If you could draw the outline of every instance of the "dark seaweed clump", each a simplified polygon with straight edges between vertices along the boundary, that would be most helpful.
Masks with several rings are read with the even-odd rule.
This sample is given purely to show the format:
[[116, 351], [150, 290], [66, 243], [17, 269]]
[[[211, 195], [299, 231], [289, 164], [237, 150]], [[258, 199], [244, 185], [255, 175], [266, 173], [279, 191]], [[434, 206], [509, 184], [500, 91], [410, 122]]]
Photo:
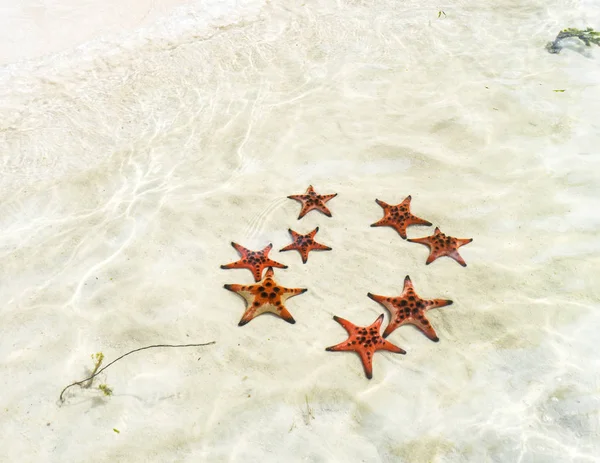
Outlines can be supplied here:
[[559, 54], [562, 48], [560, 43], [563, 39], [570, 38], [577, 38], [584, 42], [586, 46], [590, 47], [592, 43], [600, 46], [600, 32], [595, 31], [589, 27], [584, 30], [573, 28], [568, 28], [560, 31], [555, 40], [552, 42], [547, 43], [546, 48], [550, 53]]

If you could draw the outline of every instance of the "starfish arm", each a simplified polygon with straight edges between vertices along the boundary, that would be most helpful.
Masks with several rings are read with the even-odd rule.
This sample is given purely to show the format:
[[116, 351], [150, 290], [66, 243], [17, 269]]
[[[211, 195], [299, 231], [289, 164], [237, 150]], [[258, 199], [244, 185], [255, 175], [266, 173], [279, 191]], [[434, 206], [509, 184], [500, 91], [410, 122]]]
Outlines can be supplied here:
[[369, 292], [367, 295], [369, 298], [379, 303], [383, 303], [383, 302], [386, 298], [385, 296], [377, 295], [373, 294]]
[[337, 316], [334, 316], [333, 319], [341, 325], [348, 333], [348, 334], [352, 334], [352, 332], [355, 327], [352, 323], [347, 320]]
[[288, 245], [281, 249], [280, 250], [279, 252], [283, 252], [293, 250], [297, 250], [296, 244], [295, 243], [291, 243], [293, 244]]
[[433, 224], [432, 223], [428, 221], [418, 217], [411, 214], [410, 219], [410, 224], [413, 225], [421, 225], [430, 226]]
[[248, 307], [244, 313], [238, 324], [238, 326], [243, 326], [250, 322], [252, 320], [258, 315], [255, 310], [254, 307]]
[[420, 238], [416, 238], [408, 239], [407, 241], [421, 244], [426, 245], [429, 247], [431, 247], [430, 241], [430, 237], [424, 237]]
[[234, 242], [231, 242], [231, 245], [243, 256], [249, 253], [250, 251], [250, 250]]
[[405, 354], [407, 354], [405, 350], [397, 346], [386, 340], [385, 339], [383, 345], [378, 347], [378, 350], [384, 350], [389, 351], [394, 353]]
[[386, 226], [390, 225], [390, 223], [387, 217], [388, 216], [385, 216], [378, 221], [370, 225], [372, 227], [377, 227]]
[[396, 322], [396, 320], [393, 315], [392, 316], [389, 323], [386, 327], [382, 335], [383, 338], [386, 338], [402, 324], [402, 322]]
[[319, 199], [324, 203], [327, 202], [337, 196], [337, 193], [333, 194], [325, 195], [319, 195]]
[[264, 267], [260, 266], [257, 265], [250, 269], [252, 272], [255, 282], [259, 282], [262, 278], [262, 275]]
[[438, 254], [434, 252], [433, 248], [430, 248], [430, 253], [426, 261], [426, 265], [428, 265], [430, 264], [438, 258], [439, 256]]
[[348, 342], [347, 340], [345, 341], [340, 343], [336, 345], [328, 347], [324, 350], [334, 352], [348, 351], [352, 351], [356, 350], [351, 346], [348, 346]]
[[456, 250], [450, 253], [447, 255], [459, 263], [461, 266], [466, 267], [467, 265], [466, 263], [460, 254]]
[[428, 321], [424, 319], [422, 320], [416, 319], [412, 319], [406, 323], [412, 324], [422, 331], [429, 339], [435, 342], [439, 342], [439, 338], [436, 333], [434, 329]]
[[289, 195], [291, 196], [287, 196], [287, 198], [299, 201], [303, 201], [305, 197], [305, 195]]
[[231, 263], [223, 265], [220, 266], [221, 269], [230, 269], [241, 268], [239, 262], [235, 262]]
[[304, 293], [308, 291], [308, 289], [304, 288], [282, 288], [281, 301], [282, 303], [286, 301], [286, 300], [290, 298]]
[[298, 219], [299, 220], [304, 217], [307, 213], [314, 209], [316, 207], [313, 205], [309, 205], [303, 202], [303, 206], [299, 214]]
[[278, 314], [282, 319], [291, 324], [295, 324], [296, 322], [289, 311], [284, 307], [281, 307], [279, 311], [278, 310]]
[[457, 248], [458, 248], [467, 244], [471, 243], [474, 240], [472, 239], [462, 239], [458, 238], [456, 239], [457, 243]]
[[226, 289], [233, 292], [238, 292], [246, 289], [246, 287], [242, 285], [236, 284], [225, 284], [224, 287]]
[[287, 269], [288, 267], [288, 266], [277, 262], [270, 259], [267, 259], [265, 263], [264, 262], [264, 266], [279, 268], [283, 269]]
[[294, 230], [288, 229], [289, 232], [291, 236], [293, 241], [295, 241], [300, 235], [296, 232]]
[[383, 201], [376, 199], [375, 202], [383, 208], [386, 209], [391, 207], [391, 206]]
[[427, 306], [426, 310], [448, 306], [453, 304], [453, 300], [439, 299], [432, 299], [434, 300], [429, 300], [425, 301], [427, 305]]
[[398, 232], [402, 239], [407, 239], [407, 235], [406, 231], [407, 225], [400, 226], [399, 224], [394, 224], [396, 223], [389, 225], [393, 228]]
[[267, 270], [266, 275], [265, 273], [265, 278], [272, 278], [274, 275], [274, 271], [272, 267], [268, 267]]
[[304, 248], [300, 248], [299, 250], [298, 248], [299, 253], [300, 253], [303, 264], [306, 264], [308, 259], [308, 257], [309, 249]]
[[373, 327], [374, 327], [378, 329], [378, 333], [381, 326], [384, 318], [384, 314], [380, 314], [373, 324], [368, 328]]
[[372, 369], [373, 371], [372, 362], [372, 355], [367, 355], [366, 352], [362, 351], [358, 351], [358, 353], [361, 359], [366, 376], [368, 379], [372, 379]]
[[316, 227], [313, 231], [308, 234], [308, 236], [310, 239], [314, 239], [314, 238], [316, 234], [319, 230], [319, 227]]
[[330, 211], [327, 206], [326, 207], [323, 200], [323, 203], [316, 208], [328, 217], [332, 217], [332, 215]]
[[328, 251], [333, 249], [331, 247], [314, 242], [310, 250], [323, 251]]
[[413, 285], [409, 275], [407, 275], [404, 280], [404, 284], [403, 289], [405, 291], [410, 288], [413, 288]]

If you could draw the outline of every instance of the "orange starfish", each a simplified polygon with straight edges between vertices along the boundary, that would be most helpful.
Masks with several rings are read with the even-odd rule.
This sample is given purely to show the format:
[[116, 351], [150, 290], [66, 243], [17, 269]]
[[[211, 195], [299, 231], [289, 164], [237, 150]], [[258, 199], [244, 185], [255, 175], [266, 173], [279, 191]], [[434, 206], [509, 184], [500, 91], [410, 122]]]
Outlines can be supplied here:
[[277, 284], [273, 278], [274, 272], [272, 267], [269, 267], [264, 278], [260, 283], [251, 285], [225, 284], [224, 288], [237, 293], [246, 300], [246, 310], [241, 319], [238, 325], [243, 326], [259, 315], [268, 312], [273, 313], [291, 324], [296, 322], [288, 310], [284, 306], [285, 301], [291, 297], [304, 293], [308, 289], [294, 288], [286, 288]]
[[448, 236], [441, 232], [439, 228], [436, 227], [433, 235], [426, 237], [415, 239], [409, 239], [406, 241], [427, 245], [430, 249], [430, 254], [426, 262], [427, 265], [442, 256], [446, 256], [450, 257], [459, 263], [462, 267], [468, 266], [458, 252], [458, 248], [472, 242], [474, 239], [461, 239]]
[[273, 247], [271, 243], [261, 251], [252, 251], [232, 241], [232, 246], [239, 252], [242, 258], [238, 261], [225, 265], [221, 265], [221, 269], [234, 269], [245, 268], [250, 270], [253, 274], [255, 281], [257, 282], [261, 280], [263, 270], [268, 267], [275, 267], [284, 269], [289, 268], [285, 265], [274, 261], [268, 258], [268, 253]]
[[407, 352], [381, 337], [380, 333], [380, 329], [384, 316], [382, 313], [371, 326], [365, 327], [359, 327], [340, 317], [334, 316], [334, 320], [341, 324], [349, 334], [349, 338], [345, 341], [337, 345], [325, 348], [328, 351], [354, 351], [358, 353], [361, 359], [367, 379], [372, 379], [372, 357], [377, 350], [385, 350], [396, 353], [404, 354]]
[[281, 249], [280, 252], [294, 250], [298, 250], [301, 255], [303, 264], [306, 264], [308, 257], [308, 253], [313, 250], [321, 250], [325, 251], [332, 250], [332, 248], [318, 243], [313, 239], [319, 230], [319, 226], [311, 232], [305, 235], [301, 235], [290, 229], [288, 230], [292, 236], [293, 243]]
[[390, 205], [377, 199], [376, 202], [384, 209], [384, 217], [377, 222], [371, 225], [370, 227], [389, 226], [395, 229], [403, 239], [407, 238], [406, 230], [408, 226], [415, 225], [421, 225], [432, 226], [430, 222], [415, 216], [410, 211], [411, 196], [410, 195], [397, 205]]
[[314, 209], [318, 210], [330, 218], [332, 216], [330, 210], [324, 204], [336, 196], [338, 194], [318, 195], [313, 188], [311, 184], [304, 195], [292, 195], [287, 197], [302, 202], [302, 208], [298, 218], [298, 220], [300, 219], [310, 211]]
[[404, 287], [401, 295], [397, 297], [390, 297], [375, 295], [368, 292], [368, 297], [384, 306], [390, 313], [391, 317], [390, 321], [383, 334], [384, 339], [396, 329], [405, 324], [412, 324], [421, 330], [427, 337], [433, 341], [438, 342], [439, 339], [434, 329], [424, 315], [426, 310], [451, 305], [454, 301], [443, 299], [422, 300], [416, 293], [409, 276], [405, 276]]

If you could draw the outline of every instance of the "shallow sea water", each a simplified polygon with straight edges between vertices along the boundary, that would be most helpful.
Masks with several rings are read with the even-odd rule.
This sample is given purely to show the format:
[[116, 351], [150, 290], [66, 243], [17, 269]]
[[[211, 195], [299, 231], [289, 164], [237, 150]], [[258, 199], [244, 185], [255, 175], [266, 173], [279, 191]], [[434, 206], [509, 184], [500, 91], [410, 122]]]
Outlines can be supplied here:
[[[1, 377], [0, 461], [113, 462], [161, 461], [460, 462], [600, 462], [600, 363], [596, 341], [600, 320], [599, 236], [600, 49], [571, 47], [554, 56], [543, 48], [565, 26], [600, 28], [600, 5], [594, 2], [537, 0], [442, 4], [429, 1], [257, 1], [187, 5], [155, 14], [150, 24], [91, 37], [50, 54], [15, 63], [7, 52], [0, 73], [0, 347]], [[408, 274], [422, 298], [451, 298], [455, 304], [427, 313], [441, 340], [436, 344], [408, 325], [388, 337], [408, 354], [376, 353], [373, 380], [366, 379], [357, 355], [324, 351], [347, 337], [332, 315], [366, 326], [386, 311], [365, 294], [399, 295]], [[258, 250], [273, 242], [272, 258], [290, 266], [274, 275], [283, 286], [310, 289], [287, 303], [296, 325], [266, 314], [239, 328], [244, 300], [222, 288], [225, 283], [252, 284], [251, 272], [218, 268], [239, 258], [230, 241]], [[467, 268], [445, 257], [426, 267], [427, 248], [402, 240], [393, 229], [368, 227], [383, 215], [375, 197], [395, 205], [411, 194], [413, 212], [453, 236], [475, 239], [460, 250]], [[130, 350], [151, 344], [208, 343], [208, 347], [146, 350], [114, 363], [94, 384], [107, 383], [115, 393], [106, 398], [96, 389], [71, 388], [62, 404], [57, 399], [63, 387], [90, 374], [93, 353], [103, 351], [107, 363]], [[311, 254], [305, 266], [296, 252], [276, 252], [289, 243], [288, 227], [304, 234], [319, 225], [318, 239], [334, 251]], [[311, 183], [319, 193], [339, 193], [329, 204], [333, 218], [312, 212], [298, 222], [299, 204], [285, 196], [303, 192]], [[409, 238], [430, 235], [434, 227], [411, 227]]]

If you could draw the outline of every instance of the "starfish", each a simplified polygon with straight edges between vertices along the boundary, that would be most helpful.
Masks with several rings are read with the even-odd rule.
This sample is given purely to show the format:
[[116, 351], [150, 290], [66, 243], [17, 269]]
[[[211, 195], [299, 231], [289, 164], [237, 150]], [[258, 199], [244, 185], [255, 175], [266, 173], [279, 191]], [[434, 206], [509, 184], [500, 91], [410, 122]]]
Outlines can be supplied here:
[[384, 217], [377, 222], [371, 225], [370, 227], [389, 226], [395, 229], [403, 239], [407, 238], [406, 230], [408, 226], [415, 225], [421, 225], [432, 226], [430, 222], [415, 216], [410, 211], [411, 196], [409, 195], [399, 204], [394, 206], [377, 199], [376, 202], [384, 209]]
[[354, 351], [358, 353], [361, 359], [367, 379], [372, 379], [372, 357], [377, 350], [385, 350], [396, 353], [406, 354], [406, 351], [394, 345], [380, 336], [380, 329], [384, 316], [382, 313], [374, 323], [367, 327], [359, 327], [340, 317], [334, 316], [334, 320], [341, 324], [345, 328], [349, 335], [347, 340], [337, 345], [325, 348], [328, 351]]
[[286, 288], [277, 284], [273, 278], [274, 272], [272, 267], [269, 267], [264, 278], [260, 283], [251, 285], [225, 284], [224, 288], [237, 293], [246, 300], [246, 310], [237, 326], [243, 326], [259, 315], [268, 312], [274, 313], [289, 323], [294, 324], [295, 320], [290, 313], [284, 306], [285, 301], [289, 298], [304, 293], [308, 289], [296, 288]]
[[415, 239], [409, 239], [406, 241], [427, 245], [430, 249], [430, 254], [426, 262], [427, 265], [442, 256], [446, 256], [450, 257], [459, 263], [462, 267], [468, 266], [458, 252], [458, 248], [467, 244], [471, 243], [474, 239], [461, 239], [448, 236], [441, 232], [439, 228], [436, 227], [433, 235], [426, 237]]
[[319, 226], [311, 232], [305, 235], [301, 235], [290, 229], [288, 230], [292, 236], [293, 243], [281, 249], [280, 252], [294, 250], [298, 250], [301, 255], [303, 264], [306, 264], [308, 257], [308, 253], [313, 250], [321, 250], [325, 251], [332, 250], [332, 248], [318, 243], [314, 240], [314, 237], [319, 230]]
[[310, 211], [314, 209], [319, 210], [328, 217], [332, 217], [330, 210], [324, 204], [336, 196], [338, 194], [318, 195], [310, 184], [305, 194], [288, 196], [288, 198], [302, 202], [302, 208], [298, 218], [298, 220], [305, 216]]
[[285, 265], [274, 261], [268, 258], [268, 253], [273, 247], [271, 243], [261, 251], [252, 251], [232, 241], [232, 246], [239, 252], [242, 258], [238, 261], [225, 265], [221, 265], [221, 269], [234, 269], [245, 268], [250, 270], [253, 274], [255, 282], [261, 281], [263, 270], [268, 267], [275, 267], [284, 269], [289, 268]]
[[433, 341], [438, 342], [439, 338], [430, 323], [425, 317], [425, 312], [430, 309], [451, 305], [454, 301], [442, 299], [423, 300], [416, 293], [409, 276], [405, 276], [403, 293], [397, 297], [393, 297], [381, 296], [368, 293], [368, 297], [384, 306], [390, 313], [391, 317], [390, 321], [383, 334], [383, 338], [385, 338], [399, 327], [405, 324], [413, 324], [423, 332], [427, 337]]

